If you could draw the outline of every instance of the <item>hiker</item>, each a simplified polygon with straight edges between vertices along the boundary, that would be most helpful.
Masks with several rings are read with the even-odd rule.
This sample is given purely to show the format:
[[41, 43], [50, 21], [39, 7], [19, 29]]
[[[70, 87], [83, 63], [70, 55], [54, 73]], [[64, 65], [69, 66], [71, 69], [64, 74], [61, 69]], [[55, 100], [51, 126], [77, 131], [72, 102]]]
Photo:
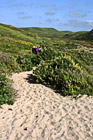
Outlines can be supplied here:
[[42, 50], [40, 46], [38, 50], [40, 53]]
[[40, 46], [42, 46], [41, 41], [40, 44], [39, 42]]
[[38, 49], [36, 45], [35, 49], [36, 51], [36, 55], [39, 51]]
[[35, 55], [36, 54], [36, 50], [35, 46], [33, 46], [32, 51]]
[[46, 48], [46, 47], [44, 47], [44, 51], [48, 50]]

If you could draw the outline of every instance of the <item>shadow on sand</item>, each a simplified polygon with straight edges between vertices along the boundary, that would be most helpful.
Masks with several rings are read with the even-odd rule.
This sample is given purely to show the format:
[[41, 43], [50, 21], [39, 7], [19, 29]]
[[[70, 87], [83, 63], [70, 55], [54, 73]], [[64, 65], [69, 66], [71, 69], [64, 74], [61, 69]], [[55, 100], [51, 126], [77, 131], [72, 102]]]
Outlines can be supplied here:
[[24, 79], [28, 80], [26, 81], [31, 84], [32, 82], [32, 84], [36, 84], [36, 83], [33, 78], [33, 75], [32, 74], [28, 74], [27, 73], [28, 77]]

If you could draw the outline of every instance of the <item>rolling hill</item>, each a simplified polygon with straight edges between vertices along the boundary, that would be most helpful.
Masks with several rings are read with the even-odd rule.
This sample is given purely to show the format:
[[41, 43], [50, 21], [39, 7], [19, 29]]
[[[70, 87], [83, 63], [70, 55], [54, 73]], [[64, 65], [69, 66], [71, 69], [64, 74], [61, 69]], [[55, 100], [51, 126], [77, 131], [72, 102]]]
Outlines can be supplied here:
[[19, 28], [21, 29], [29, 32], [30, 33], [34, 33], [38, 35], [39, 36], [44, 37], [57, 38], [62, 39], [65, 34], [73, 33], [70, 31], [59, 31], [53, 28], [44, 28], [34, 27], [30, 27], [28, 28]]
[[65, 38], [67, 38], [77, 40], [89, 40], [93, 41], [93, 29], [90, 31], [82, 31], [69, 34], [65, 34], [64, 37]]
[[65, 39], [78, 40], [93, 41], [93, 29], [90, 31], [81, 31], [77, 32], [65, 31], [59, 31], [53, 28], [44, 28], [34, 27], [30, 27], [28, 28], [19, 28], [22, 30], [26, 31], [30, 34], [31, 32], [31, 34], [35, 34], [39, 36], [44, 37], [54, 38], [63, 39], [64, 38]]
[[37, 35], [33, 33], [30, 33], [24, 30], [14, 27], [14, 26], [2, 24], [0, 22], [0, 36], [12, 37], [13, 38], [22, 40], [34, 42], [36, 40], [40, 40], [41, 38]]

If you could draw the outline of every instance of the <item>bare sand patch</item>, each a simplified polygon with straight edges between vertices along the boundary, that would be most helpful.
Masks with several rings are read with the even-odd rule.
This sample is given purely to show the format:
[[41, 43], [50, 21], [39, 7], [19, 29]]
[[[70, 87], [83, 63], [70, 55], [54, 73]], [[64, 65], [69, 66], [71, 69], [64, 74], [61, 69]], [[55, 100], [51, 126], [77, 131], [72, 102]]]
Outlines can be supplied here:
[[74, 99], [70, 97], [62, 97], [61, 95], [57, 94], [51, 89], [40, 84], [29, 83], [27, 79], [28, 75], [32, 74], [32, 70], [31, 72], [24, 72], [13, 74], [11, 78], [13, 81], [13, 88], [17, 90], [16, 101], [13, 105], [3, 105], [0, 109], [0, 140], [93, 140], [93, 97], [83, 96], [77, 100]]

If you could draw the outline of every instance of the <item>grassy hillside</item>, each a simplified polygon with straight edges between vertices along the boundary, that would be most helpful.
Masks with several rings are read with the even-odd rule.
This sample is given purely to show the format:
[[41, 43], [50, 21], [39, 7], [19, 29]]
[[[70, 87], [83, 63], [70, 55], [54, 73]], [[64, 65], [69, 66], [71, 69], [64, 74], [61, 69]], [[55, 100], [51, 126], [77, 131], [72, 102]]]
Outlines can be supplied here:
[[93, 41], [93, 28], [92, 30], [88, 32], [89, 31], [82, 31], [69, 34], [64, 35], [64, 38], [67, 38], [77, 40], [82, 40]]
[[33, 27], [29, 28], [20, 28], [23, 30], [27, 31], [31, 33], [35, 33], [40, 36], [43, 37], [57, 38], [58, 38], [62, 39], [63, 35], [71, 33], [70, 31], [59, 31], [53, 28], [42, 28], [36, 27]]
[[53, 28], [42, 28], [36, 27], [32, 27], [30, 28], [19, 28], [21, 29], [28, 32], [29, 34], [32, 33], [30, 34], [35, 34], [39, 36], [44, 37], [52, 38], [53, 40], [53, 38], [60, 39], [66, 39], [75, 40], [79, 40], [88, 41], [85, 43], [88, 43], [93, 44], [93, 30], [89, 31], [90, 32], [86, 31], [73, 32], [69, 31], [59, 31]]
[[21, 29], [14, 27], [10, 25], [8, 25], [0, 24], [0, 36], [3, 37], [1, 36], [11, 37], [17, 39], [28, 41], [32, 41], [33, 42], [37, 40], [40, 40], [40, 37], [37, 35], [29, 33]]

